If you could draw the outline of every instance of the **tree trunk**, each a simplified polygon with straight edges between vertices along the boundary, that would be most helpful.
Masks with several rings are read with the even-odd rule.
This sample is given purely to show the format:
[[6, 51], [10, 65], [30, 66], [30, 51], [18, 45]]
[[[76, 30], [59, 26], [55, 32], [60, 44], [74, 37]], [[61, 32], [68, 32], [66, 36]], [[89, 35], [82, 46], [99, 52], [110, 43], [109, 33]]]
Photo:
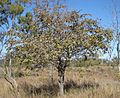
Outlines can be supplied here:
[[17, 98], [21, 98], [21, 97], [18, 90], [18, 85], [16, 81], [12, 76], [12, 63], [11, 54], [9, 60], [9, 65], [4, 68], [6, 68], [6, 72], [4, 77], [7, 82], [11, 85], [11, 89], [14, 93], [16, 97]]
[[18, 85], [15, 79], [11, 77], [8, 76], [10, 75], [7, 75], [4, 77], [7, 82], [11, 85], [11, 89], [14, 93], [16, 97], [17, 98], [21, 98], [21, 97], [18, 90]]
[[118, 62], [119, 74], [120, 72], [120, 56], [119, 43], [119, 39], [118, 41], [117, 48], [118, 58]]
[[[10, 87], [14, 94], [15, 94], [16, 98], [21, 98], [20, 94], [18, 90], [18, 85], [16, 81], [11, 75], [11, 70], [9, 70], [6, 66], [6, 75], [4, 77], [6, 81], [10, 84]], [[9, 73], [9, 71], [10, 71], [10, 72]]]
[[11, 57], [10, 57], [8, 69], [7, 73], [10, 78], [12, 75], [12, 64], [11, 66], [12, 62]]
[[65, 95], [64, 94], [64, 75], [66, 67], [66, 65], [65, 61], [61, 59], [61, 57], [58, 58], [59, 63], [57, 68], [58, 70], [59, 83], [60, 95], [61, 96]]
[[53, 66], [51, 65], [49, 65], [49, 80], [50, 86], [53, 82]]
[[59, 78], [59, 86], [60, 92], [60, 96], [63, 96], [64, 94], [64, 73], [60, 73]]

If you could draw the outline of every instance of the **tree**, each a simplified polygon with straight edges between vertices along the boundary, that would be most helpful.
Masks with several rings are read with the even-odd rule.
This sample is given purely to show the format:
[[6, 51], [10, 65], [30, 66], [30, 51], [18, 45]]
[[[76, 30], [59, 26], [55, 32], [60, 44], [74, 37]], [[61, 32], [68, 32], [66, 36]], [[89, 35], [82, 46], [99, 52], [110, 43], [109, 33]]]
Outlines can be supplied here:
[[16, 19], [17, 16], [22, 14], [24, 10], [23, 4], [25, 4], [29, 2], [29, 0], [1, 0], [0, 3], [0, 26], [4, 31], [1, 33], [0, 34], [1, 35], [0, 38], [2, 45], [1, 53], [3, 48], [6, 49], [6, 53], [7, 51], [6, 55], [8, 59], [8, 63], [6, 64], [4, 64], [5, 69], [4, 74], [5, 72], [5, 78], [10, 84], [13, 88], [14, 93], [16, 94], [16, 98], [18, 97], [18, 96], [17, 92], [18, 94], [17, 84], [15, 80], [12, 76], [11, 73], [12, 73], [11, 68], [12, 70], [12, 53], [14, 45], [14, 41], [16, 38], [16, 29], [15, 31], [16, 23], [17, 20]]
[[120, 38], [119, 25], [118, 13], [116, 3], [115, 5], [115, 0], [112, 0], [113, 6], [113, 12], [114, 16], [113, 27], [115, 32], [114, 33], [115, 37], [114, 35], [114, 42], [117, 42], [116, 51], [117, 49], [117, 58], [118, 56], [117, 62], [119, 70], [120, 72]]
[[69, 63], [71, 59], [75, 54], [79, 52], [82, 55], [93, 55], [97, 53], [99, 53], [99, 51], [107, 51], [108, 46], [110, 41], [112, 37], [112, 31], [109, 29], [105, 29], [99, 26], [97, 21], [90, 18], [89, 14], [79, 14], [78, 12], [74, 11], [67, 11], [64, 7], [64, 6], [59, 3], [55, 4], [56, 5], [52, 7], [50, 6], [51, 2], [47, 0], [42, 0], [43, 2], [39, 4], [38, 2], [32, 13], [28, 12], [25, 16], [19, 17], [19, 32], [17, 36], [19, 37], [19, 42], [18, 39], [15, 43], [20, 45], [16, 45], [15, 49], [16, 53], [16, 56], [22, 64], [25, 63], [34, 64], [32, 63], [37, 63], [41, 65], [47, 65], [51, 64], [55, 66], [56, 67], [58, 71], [59, 81], [60, 95], [64, 95], [64, 75], [66, 67], [69, 66]]

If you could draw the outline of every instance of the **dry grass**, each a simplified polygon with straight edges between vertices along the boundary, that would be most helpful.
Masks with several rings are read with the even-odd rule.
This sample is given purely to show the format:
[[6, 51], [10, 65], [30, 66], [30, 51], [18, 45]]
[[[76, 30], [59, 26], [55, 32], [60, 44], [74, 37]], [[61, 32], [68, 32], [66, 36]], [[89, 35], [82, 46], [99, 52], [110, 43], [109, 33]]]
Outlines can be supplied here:
[[[120, 98], [120, 84], [119, 79], [120, 81], [120, 76], [118, 72], [114, 69], [111, 68], [107, 66], [106, 67], [101, 66], [103, 67], [93, 67], [83, 68], [85, 67], [79, 68], [67, 68], [65, 75], [65, 95], [61, 97], [59, 95], [59, 90], [57, 80], [57, 71], [54, 71], [53, 83], [51, 85], [48, 81], [48, 73], [49, 73], [47, 69], [41, 70], [35, 73], [28, 70], [23, 73], [28, 74], [28, 76], [24, 76], [16, 79], [19, 86], [19, 90], [21, 97], [22, 98]], [[0, 98], [15, 98], [15, 96], [11, 89], [10, 90], [10, 85], [3, 79], [1, 77], [0, 82]]]

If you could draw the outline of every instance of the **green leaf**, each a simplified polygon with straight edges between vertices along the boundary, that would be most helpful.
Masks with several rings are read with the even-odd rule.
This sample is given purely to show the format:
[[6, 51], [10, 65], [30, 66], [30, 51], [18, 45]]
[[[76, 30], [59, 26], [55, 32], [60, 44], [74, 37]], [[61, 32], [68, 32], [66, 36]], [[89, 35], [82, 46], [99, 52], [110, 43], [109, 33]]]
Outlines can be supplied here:
[[11, 4], [9, 8], [9, 12], [10, 14], [17, 15], [22, 14], [22, 13], [24, 10], [23, 6], [19, 4]]

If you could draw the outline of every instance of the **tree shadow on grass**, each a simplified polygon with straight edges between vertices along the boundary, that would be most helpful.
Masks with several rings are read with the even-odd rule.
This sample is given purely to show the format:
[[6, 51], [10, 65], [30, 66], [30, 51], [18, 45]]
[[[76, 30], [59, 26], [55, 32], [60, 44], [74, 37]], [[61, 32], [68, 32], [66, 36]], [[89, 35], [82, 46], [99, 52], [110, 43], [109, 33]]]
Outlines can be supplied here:
[[[35, 95], [40, 95], [52, 97], [53, 96], [57, 96], [59, 92], [59, 87], [58, 83], [48, 84], [50, 83], [38, 86], [30, 85], [32, 84], [23, 83], [21, 86], [21, 87], [28, 96], [29, 94], [29, 96], [34, 94]], [[91, 88], [95, 89], [93, 88], [98, 88], [99, 86], [99, 84], [91, 81], [85, 81], [79, 84], [78, 84], [72, 80], [68, 80], [70, 81], [66, 81], [64, 87], [65, 91], [67, 92], [72, 89], [78, 89], [83, 90], [81, 89], [86, 89], [86, 90]]]
[[99, 86], [99, 84], [95, 82], [91, 81], [83, 81], [82, 83], [78, 84], [72, 80], [68, 80], [70, 81], [65, 82], [64, 88], [65, 86], [65, 91], [67, 92], [72, 89], [78, 89], [82, 90], [86, 89], [86, 90], [91, 88], [95, 89], [93, 88], [98, 88]]

